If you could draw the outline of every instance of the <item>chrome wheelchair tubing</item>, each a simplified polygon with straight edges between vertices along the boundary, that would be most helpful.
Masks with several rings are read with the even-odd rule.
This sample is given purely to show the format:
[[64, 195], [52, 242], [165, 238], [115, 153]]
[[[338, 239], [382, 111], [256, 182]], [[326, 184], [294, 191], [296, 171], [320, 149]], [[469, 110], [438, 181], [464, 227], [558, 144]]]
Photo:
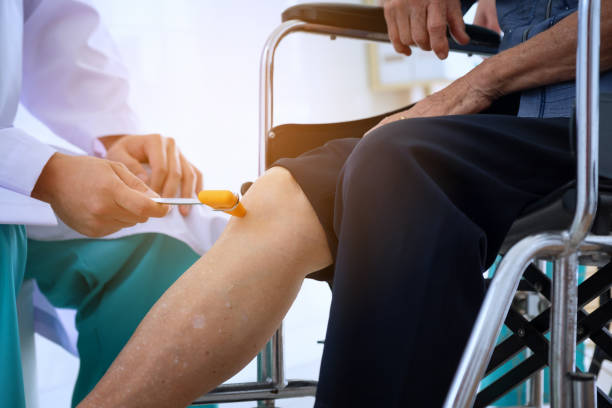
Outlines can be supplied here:
[[[512, 247], [502, 260], [491, 283], [461, 360], [450, 389], [444, 404], [444, 408], [470, 408], [474, 403], [479, 384], [485, 372], [498, 336], [524, 270], [534, 259], [548, 259], [562, 255], [565, 251], [567, 243], [563, 233], [544, 233], [527, 237]], [[592, 253], [604, 253], [612, 254], [612, 236], [602, 236], [588, 235], [580, 246], [578, 254], [586, 256]]]
[[298, 32], [305, 32], [317, 34], [329, 35], [333, 38], [338, 37], [368, 40], [372, 41], [387, 42], [389, 41], [387, 34], [374, 33], [367, 31], [344, 29], [336, 27], [316, 24], [306, 23], [299, 20], [290, 20], [283, 23], [276, 28], [267, 39], [262, 52], [260, 63], [260, 111], [259, 154], [259, 175], [263, 174], [266, 169], [266, 155], [269, 138], [274, 138], [274, 134], [269, 133], [273, 127], [274, 115], [273, 107], [274, 99], [274, 64], [275, 54], [278, 46], [284, 37], [291, 33]]
[[575, 365], [577, 319], [577, 273], [578, 269], [577, 254], [574, 252], [569, 254], [563, 253], [554, 262], [552, 285], [551, 328], [551, 335], [549, 353], [550, 375], [550, 393], [551, 407], [556, 408], [565, 407], [569, 408], [572, 396], [572, 383], [568, 374], [574, 372]]
[[553, 275], [553, 292], [551, 312], [551, 337], [549, 354], [551, 406], [555, 408], [564, 408], [573, 406], [572, 393], [572, 379], [568, 374], [575, 372], [575, 361], [577, 320], [577, 260], [576, 249], [582, 242], [591, 228], [597, 210], [598, 188], [599, 116], [599, 61], [600, 29], [600, 0], [580, 0], [578, 12], [578, 42], [576, 62], [576, 94], [577, 201], [575, 216], [567, 234], [567, 250], [555, 263], [555, 269]]
[[[528, 391], [527, 406], [538, 408], [542, 408], [544, 404], [544, 372], [541, 368], [528, 379]], [[529, 293], [527, 297], [532, 296], [536, 302], [534, 306], [535, 310], [532, 310], [528, 302], [527, 312], [528, 316], [530, 320], [536, 316], [539, 312], [539, 308], [540, 298], [538, 294], [534, 293]], [[535, 263], [537, 268], [546, 274], [547, 260], [537, 260]], [[533, 353], [529, 349], [527, 352], [527, 356]]]
[[[612, 237], [601, 237], [587, 236], [596, 213], [598, 188], [599, 97], [599, 42], [600, 0], [580, 0], [579, 7], [577, 65], [576, 83], [577, 97], [577, 204], [575, 216], [569, 229], [558, 234], [547, 233], [526, 237], [510, 249], [502, 261], [489, 288], [444, 404], [445, 408], [471, 407], [474, 403], [479, 384], [485, 372], [506, 314], [525, 268], [535, 259], [551, 255], [556, 259], [553, 280], [553, 296], [550, 357], [551, 375], [551, 396], [552, 408], [564, 408], [572, 406], [572, 392], [573, 380], [567, 375], [574, 371], [576, 329], [575, 314], [577, 307], [577, 284], [576, 280], [578, 252], [609, 251]], [[583, 401], [591, 399], [582, 396]]]
[[[272, 401], [277, 399], [314, 396], [316, 392], [316, 381], [293, 381], [289, 383], [285, 380], [284, 371], [283, 338], [282, 323], [277, 331], [258, 355], [258, 374], [257, 382], [226, 384], [221, 385], [192, 403], [194, 405], [200, 405], [214, 403], [248, 401]], [[275, 406], [272, 402], [270, 406]]]
[[460, 362], [459, 366], [444, 404], [444, 408], [470, 408], [474, 403], [480, 382], [483, 377], [505, 318], [513, 299], [524, 270], [534, 260], [548, 257], [563, 252], [565, 247], [565, 241], [561, 235], [545, 233], [527, 237], [520, 241], [510, 249], [501, 262], [490, 285]]
[[576, 67], [576, 119], [577, 181], [577, 201], [575, 217], [569, 230], [569, 247], [577, 247], [587, 234], [591, 227], [597, 209], [598, 181], [599, 114], [599, 60], [600, 38], [600, 0], [581, 0], [579, 4], [578, 17], [578, 41]]
[[312, 396], [315, 394], [317, 385], [315, 381], [296, 381], [289, 383], [286, 387], [281, 390], [268, 384], [264, 384], [257, 382], [252, 382], [231, 384], [227, 384], [220, 387], [193, 402], [192, 405], [201, 405], [215, 403], [225, 403], [245, 401], [271, 401], [277, 399], [304, 397]]
[[572, 384], [572, 388], [571, 390], [573, 407], [596, 407], [596, 396], [595, 375], [588, 373], [573, 373], [570, 378]]
[[284, 373], [283, 336], [283, 329], [282, 325], [277, 329], [276, 333], [260, 353], [258, 357], [258, 381], [263, 383], [272, 384], [282, 389], [286, 384]]

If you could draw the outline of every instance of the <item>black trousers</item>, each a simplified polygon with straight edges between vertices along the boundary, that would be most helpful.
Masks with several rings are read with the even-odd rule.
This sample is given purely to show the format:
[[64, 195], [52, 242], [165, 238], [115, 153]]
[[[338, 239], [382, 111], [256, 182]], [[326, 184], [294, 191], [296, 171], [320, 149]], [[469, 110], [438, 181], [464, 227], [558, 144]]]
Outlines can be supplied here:
[[332, 301], [315, 408], [356, 407], [436, 407], [442, 405], [484, 296], [482, 272], [493, 262], [509, 228], [525, 207], [574, 178], [575, 166], [569, 147], [568, 118], [536, 119], [494, 114], [481, 114], [403, 120], [381, 127], [363, 139], [339, 139], [295, 159], [280, 160], [278, 164], [289, 169], [307, 195], [320, 219], [335, 257]]

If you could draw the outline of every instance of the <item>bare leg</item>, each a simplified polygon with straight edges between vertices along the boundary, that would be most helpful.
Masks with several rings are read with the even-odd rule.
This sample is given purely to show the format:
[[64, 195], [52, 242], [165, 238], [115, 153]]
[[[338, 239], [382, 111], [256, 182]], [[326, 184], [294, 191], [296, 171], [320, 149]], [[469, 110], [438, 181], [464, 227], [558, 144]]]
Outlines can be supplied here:
[[232, 219], [214, 247], [185, 273], [160, 299], [149, 312], [128, 343], [96, 387], [78, 407], [182, 407], [232, 376], [252, 359], [274, 332], [294, 300], [306, 275], [331, 264], [332, 259], [323, 230], [309, 202], [288, 171], [282, 168], [273, 168], [255, 183], [243, 200], [249, 214], [242, 219]]

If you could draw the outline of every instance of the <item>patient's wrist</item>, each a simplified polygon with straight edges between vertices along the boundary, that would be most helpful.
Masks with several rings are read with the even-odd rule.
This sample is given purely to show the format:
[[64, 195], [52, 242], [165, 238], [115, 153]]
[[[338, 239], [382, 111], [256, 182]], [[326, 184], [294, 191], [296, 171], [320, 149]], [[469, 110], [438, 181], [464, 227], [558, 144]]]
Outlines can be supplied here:
[[491, 58], [484, 61], [468, 74], [470, 77], [471, 82], [476, 89], [478, 91], [484, 95], [492, 102], [509, 93], [507, 89], [508, 79], [507, 69], [499, 62], [504, 59], [495, 59]]

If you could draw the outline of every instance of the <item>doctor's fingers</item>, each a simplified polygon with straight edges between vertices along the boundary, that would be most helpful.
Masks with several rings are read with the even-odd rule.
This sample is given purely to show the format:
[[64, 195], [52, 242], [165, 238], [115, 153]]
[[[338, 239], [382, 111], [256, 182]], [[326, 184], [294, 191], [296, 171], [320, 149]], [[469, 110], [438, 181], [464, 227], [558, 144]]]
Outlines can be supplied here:
[[150, 185], [152, 189], [158, 193], [161, 193], [167, 176], [168, 170], [167, 143], [174, 143], [173, 139], [165, 138], [158, 134], [153, 134], [151, 135], [146, 135], [143, 149], [146, 156], [146, 159], [151, 167], [151, 172]]
[[136, 223], [144, 222], [151, 217], [159, 218], [165, 216], [169, 210], [169, 206], [157, 203], [151, 200], [150, 196], [136, 190], [132, 189], [125, 185], [117, 187], [113, 199], [117, 205], [117, 209], [113, 215], [113, 219], [119, 219], [125, 222]]
[[167, 147], [166, 155], [168, 164], [166, 178], [164, 182], [163, 188], [161, 193], [162, 197], [175, 197], [179, 192], [181, 181], [183, 177], [182, 168], [180, 157], [180, 152], [173, 138], [166, 138], [166, 149]]
[[141, 192], [147, 194], [152, 197], [159, 197], [159, 195], [152, 190], [144, 181], [137, 177], [128, 168], [124, 163], [118, 162], [110, 161], [111, 168], [112, 168], [116, 176], [126, 185], [131, 188]]
[[[179, 154], [181, 165], [182, 170], [181, 189], [181, 197], [187, 198], [192, 197], [197, 194], [198, 191], [200, 191], [197, 186], [198, 182], [198, 175], [199, 171], [181, 154]], [[190, 212], [191, 206], [185, 205], [178, 207], [182, 215], [185, 216]], [[201, 172], [199, 175], [200, 181], [201, 179]]]
[[113, 198], [116, 204], [139, 219], [153, 217], [163, 217], [169, 212], [169, 206], [156, 203], [149, 198], [154, 197], [159, 197], [156, 193], [149, 189], [147, 185], [134, 175], [121, 163], [112, 163], [113, 168], [119, 179], [113, 191]]
[[148, 173], [140, 162], [135, 158], [126, 150], [120, 150], [113, 153], [112, 157], [107, 157], [114, 161], [122, 163], [135, 175], [145, 183], [148, 183], [149, 179]]
[[201, 172], [198, 168], [194, 166], [193, 168], [196, 174], [196, 186], [195, 190], [196, 194], [203, 189], [203, 182], [204, 182], [202, 173]]
[[112, 202], [109, 206], [113, 209], [108, 211], [102, 217], [107, 224], [111, 225], [115, 224], [121, 226], [121, 228], [129, 227], [139, 223], [143, 223], [147, 221], [149, 217], [131, 211], [124, 207], [121, 200], [117, 197], [113, 195]]

